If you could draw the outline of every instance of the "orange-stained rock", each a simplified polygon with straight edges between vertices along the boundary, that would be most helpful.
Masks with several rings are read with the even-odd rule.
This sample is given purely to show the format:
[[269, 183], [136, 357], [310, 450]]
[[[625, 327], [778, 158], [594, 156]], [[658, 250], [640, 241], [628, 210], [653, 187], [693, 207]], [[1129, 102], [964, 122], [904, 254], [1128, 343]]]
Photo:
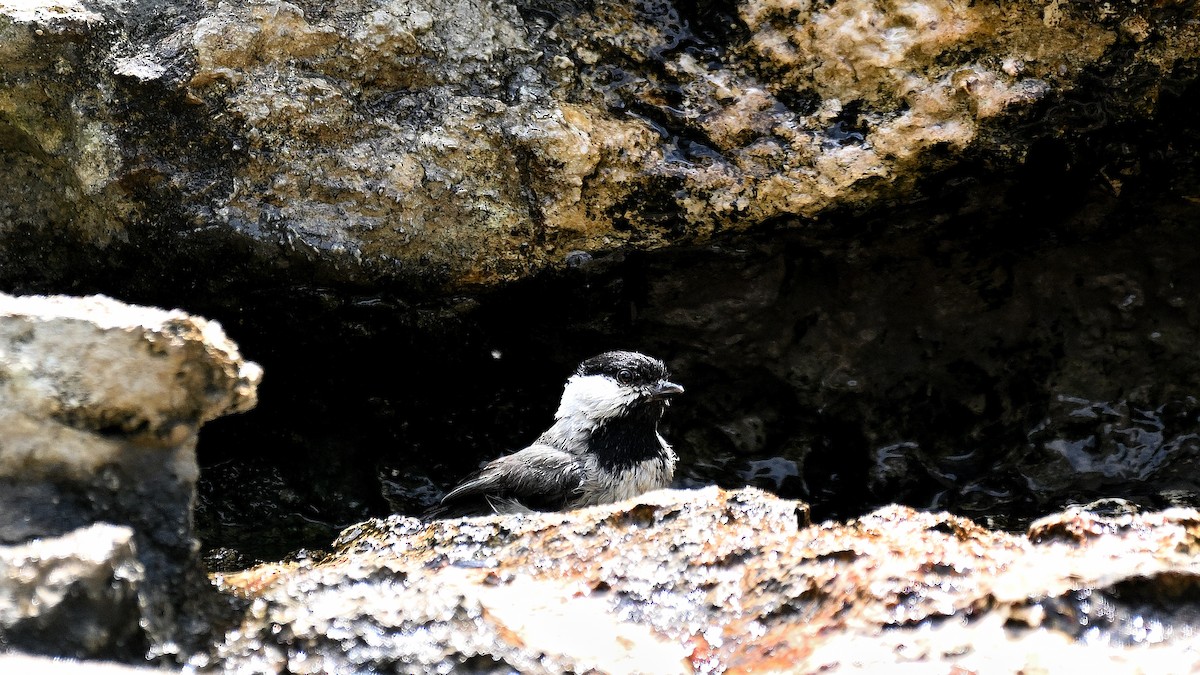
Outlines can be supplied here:
[[[533, 672], [596, 670], [602, 672], [862, 672], [903, 663], [950, 672], [1025, 672], [1112, 661], [1117, 672], [1188, 672], [1200, 665], [1186, 638], [1199, 626], [1196, 512], [1179, 510], [1113, 519], [1088, 541], [1054, 538], [1040, 543], [1020, 534], [991, 531], [961, 517], [892, 505], [847, 523], [807, 524], [807, 507], [752, 489], [727, 492], [713, 488], [691, 491], [661, 491], [619, 504], [570, 512], [425, 523], [402, 517], [368, 521], [345, 530], [326, 560], [289, 570], [273, 566], [219, 579], [224, 588], [252, 600], [246, 619], [201, 665], [233, 670], [246, 663], [264, 663], [273, 671], [312, 672], [320, 668], [420, 670], [489, 666]], [[1034, 525], [1033, 534], [1106, 520], [1077, 508]]]

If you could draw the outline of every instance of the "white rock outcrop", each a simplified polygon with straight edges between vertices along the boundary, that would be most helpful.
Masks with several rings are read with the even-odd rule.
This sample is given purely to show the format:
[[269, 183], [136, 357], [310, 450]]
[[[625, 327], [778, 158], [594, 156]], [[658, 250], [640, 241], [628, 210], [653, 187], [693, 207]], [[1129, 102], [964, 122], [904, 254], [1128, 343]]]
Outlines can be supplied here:
[[212, 594], [197, 557], [198, 544], [192, 532], [192, 509], [198, 472], [195, 449], [199, 426], [214, 417], [253, 408], [262, 371], [256, 364], [244, 360], [218, 324], [182, 312], [132, 306], [104, 297], [0, 297], [0, 571], [0, 643], [80, 657], [168, 656], [186, 650], [206, 632]]

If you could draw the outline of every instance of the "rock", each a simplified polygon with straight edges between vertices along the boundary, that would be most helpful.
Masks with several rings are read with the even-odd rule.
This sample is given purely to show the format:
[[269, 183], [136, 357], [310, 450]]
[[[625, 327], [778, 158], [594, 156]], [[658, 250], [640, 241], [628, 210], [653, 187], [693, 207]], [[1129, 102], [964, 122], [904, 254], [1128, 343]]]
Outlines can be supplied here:
[[[693, 243], [727, 232], [804, 225], [823, 214], [921, 199], [919, 183], [960, 159], [980, 155], [1009, 166], [1026, 156], [1040, 132], [1024, 118], [1075, 90], [1098, 70], [1116, 71], [1106, 89], [1113, 115], [1138, 116], [1152, 109], [1161, 85], [1136, 86], [1129, 72], [1157, 70], [1161, 80], [1196, 64], [1197, 28], [1173, 6], [993, 3], [847, 1], [831, 5], [760, 0], [695, 7], [688, 3], [612, 3], [600, 8], [570, 0], [529, 3], [426, 0], [416, 3], [341, 2], [336, 9], [277, 0], [206, 5], [161, 0], [148, 4], [25, 3], [0, 6], [0, 60], [10, 84], [0, 107], [7, 177], [27, 176], [3, 205], [12, 223], [74, 236], [74, 248], [40, 258], [37, 271], [51, 279], [75, 266], [61, 259], [88, 250], [154, 239], [167, 259], [185, 260], [201, 251], [238, 249], [276, 269], [307, 259], [339, 281], [401, 277], [428, 289], [478, 288], [561, 267], [572, 253]], [[26, 250], [11, 227], [1, 248], [14, 260]]]
[[[16, 545], [6, 553], [18, 574], [5, 592], [21, 597], [32, 585], [47, 610], [14, 616], [12, 644], [27, 644], [37, 636], [48, 649], [61, 644], [59, 655], [128, 656], [143, 639], [138, 657], [171, 655], [193, 648], [214, 618], [203, 615], [214, 599], [199, 564], [198, 545], [192, 530], [192, 508], [198, 471], [195, 456], [196, 435], [202, 422], [253, 407], [262, 369], [244, 360], [217, 324], [179, 312], [131, 306], [106, 298], [30, 297], [0, 296], [0, 451], [0, 544]], [[99, 607], [107, 596], [114, 604], [101, 615], [74, 617], [73, 611]], [[38, 572], [34, 557], [43, 561], [45, 581], [23, 579], [22, 575]], [[51, 603], [54, 594], [67, 597]]]
[[42, 675], [150, 675], [172, 671], [159, 668], [134, 667], [126, 665], [93, 661], [79, 661], [12, 654], [0, 654], [0, 666], [5, 672], [24, 673], [38, 673]]
[[104, 658], [130, 660], [143, 658], [147, 650], [146, 638], [140, 625], [139, 591], [144, 574], [133, 548], [133, 532], [129, 528], [97, 523], [59, 537], [36, 539], [26, 544], [0, 547], [0, 645], [25, 651], [78, 658]]
[[227, 672], [277, 672], [481, 670], [643, 672], [722, 671], [861, 672], [907, 663], [922, 673], [932, 668], [1004, 672], [1110, 662], [1117, 672], [1191, 672], [1200, 662], [1188, 646], [1199, 615], [1195, 590], [1198, 511], [1186, 510], [1114, 518], [1093, 540], [1045, 539], [1044, 533], [1100, 518], [1076, 510], [1055, 516], [1024, 536], [986, 530], [965, 518], [892, 506], [847, 523], [807, 524], [807, 507], [751, 489], [728, 492], [712, 488], [693, 491], [659, 491], [621, 503], [572, 512], [423, 523], [400, 515], [347, 528], [325, 561], [259, 567], [239, 574], [217, 575], [221, 586], [251, 601], [245, 618], [208, 656], [198, 656], [191, 665]]
[[674, 411], [684, 485], [757, 483], [811, 501], [821, 515], [851, 516], [892, 501], [945, 508], [1014, 526], [1075, 501], [1117, 496], [1151, 506], [1195, 503], [1197, 355], [1196, 274], [1198, 45], [1195, 3], [929, 2], [576, 2], [565, 0], [211, 4], [154, 0], [140, 2], [3, 4], [0, 16], [0, 181], [14, 187], [0, 198], [0, 289], [115, 293], [151, 304], [185, 304], [251, 331], [285, 372], [271, 424], [248, 421], [212, 447], [212, 463], [224, 461], [204, 511], [211, 524], [231, 515], [282, 530], [274, 515], [291, 517], [293, 538], [242, 555], [243, 543], [273, 539], [247, 528], [222, 540], [230, 566], [319, 543], [333, 526], [384, 512], [377, 475], [399, 472], [393, 503], [416, 512], [475, 463], [523, 444], [567, 365], [604, 348], [638, 345], [668, 357], [689, 386], [689, 401]]
[[[280, 386], [272, 423], [248, 422], [211, 459], [248, 478], [229, 492], [264, 495], [252, 505], [284, 504], [306, 546], [315, 521], [344, 524], [382, 511], [375, 466], [400, 467], [436, 486], [530, 438], [492, 438], [541, 406], [507, 383], [513, 371], [558, 386], [563, 365], [616, 345], [644, 344], [692, 374], [697, 412], [676, 421], [698, 460], [679, 472], [693, 483], [757, 483], [809, 501], [825, 515], [849, 515], [894, 500], [1024, 521], [1075, 501], [1128, 494], [1127, 485], [1194, 494], [1189, 393], [1195, 390], [1190, 242], [1197, 209], [1195, 108], [1198, 41], [1195, 3], [931, 2], [611, 2], [396, 2], [206, 4], [154, 0], [95, 4], [34, 2], [0, 5], [0, 181], [15, 187], [0, 198], [0, 290], [83, 293], [101, 290], [148, 304], [187, 305], [253, 336], [295, 379]], [[468, 377], [497, 396], [448, 413], [437, 396], [384, 383], [417, 376]], [[438, 476], [415, 447], [451, 444], [464, 451]], [[315, 350], [355, 362], [311, 387]], [[487, 372], [492, 350], [522, 364]], [[335, 403], [309, 401], [312, 388], [340, 392]], [[518, 408], [499, 426], [486, 416], [501, 405]], [[557, 306], [546, 308], [545, 287], [560, 286]], [[540, 275], [532, 292], [505, 284]], [[1121, 452], [1127, 434], [1139, 438], [1137, 452]], [[271, 451], [260, 468], [238, 464]]]

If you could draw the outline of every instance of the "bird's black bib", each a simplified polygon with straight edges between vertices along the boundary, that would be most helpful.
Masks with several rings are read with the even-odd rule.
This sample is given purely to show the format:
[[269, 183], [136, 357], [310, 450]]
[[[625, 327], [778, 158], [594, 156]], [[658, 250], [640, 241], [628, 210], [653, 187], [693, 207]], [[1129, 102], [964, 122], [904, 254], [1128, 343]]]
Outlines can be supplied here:
[[659, 405], [645, 405], [634, 409], [627, 415], [609, 419], [592, 432], [588, 443], [589, 451], [595, 455], [598, 466], [612, 471], [631, 468], [647, 460], [663, 456], [664, 449], [657, 432], [657, 424], [663, 413], [663, 407]]

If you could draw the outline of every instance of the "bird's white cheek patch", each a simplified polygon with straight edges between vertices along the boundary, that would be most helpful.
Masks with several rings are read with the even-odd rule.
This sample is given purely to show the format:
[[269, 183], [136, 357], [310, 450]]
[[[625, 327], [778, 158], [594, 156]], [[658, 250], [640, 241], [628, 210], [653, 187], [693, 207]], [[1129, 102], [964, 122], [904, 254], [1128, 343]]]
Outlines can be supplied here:
[[621, 413], [624, 407], [637, 397], [637, 393], [631, 389], [623, 387], [611, 378], [600, 375], [573, 376], [567, 382], [556, 417], [560, 419], [579, 416], [595, 419], [601, 419], [615, 416]]

